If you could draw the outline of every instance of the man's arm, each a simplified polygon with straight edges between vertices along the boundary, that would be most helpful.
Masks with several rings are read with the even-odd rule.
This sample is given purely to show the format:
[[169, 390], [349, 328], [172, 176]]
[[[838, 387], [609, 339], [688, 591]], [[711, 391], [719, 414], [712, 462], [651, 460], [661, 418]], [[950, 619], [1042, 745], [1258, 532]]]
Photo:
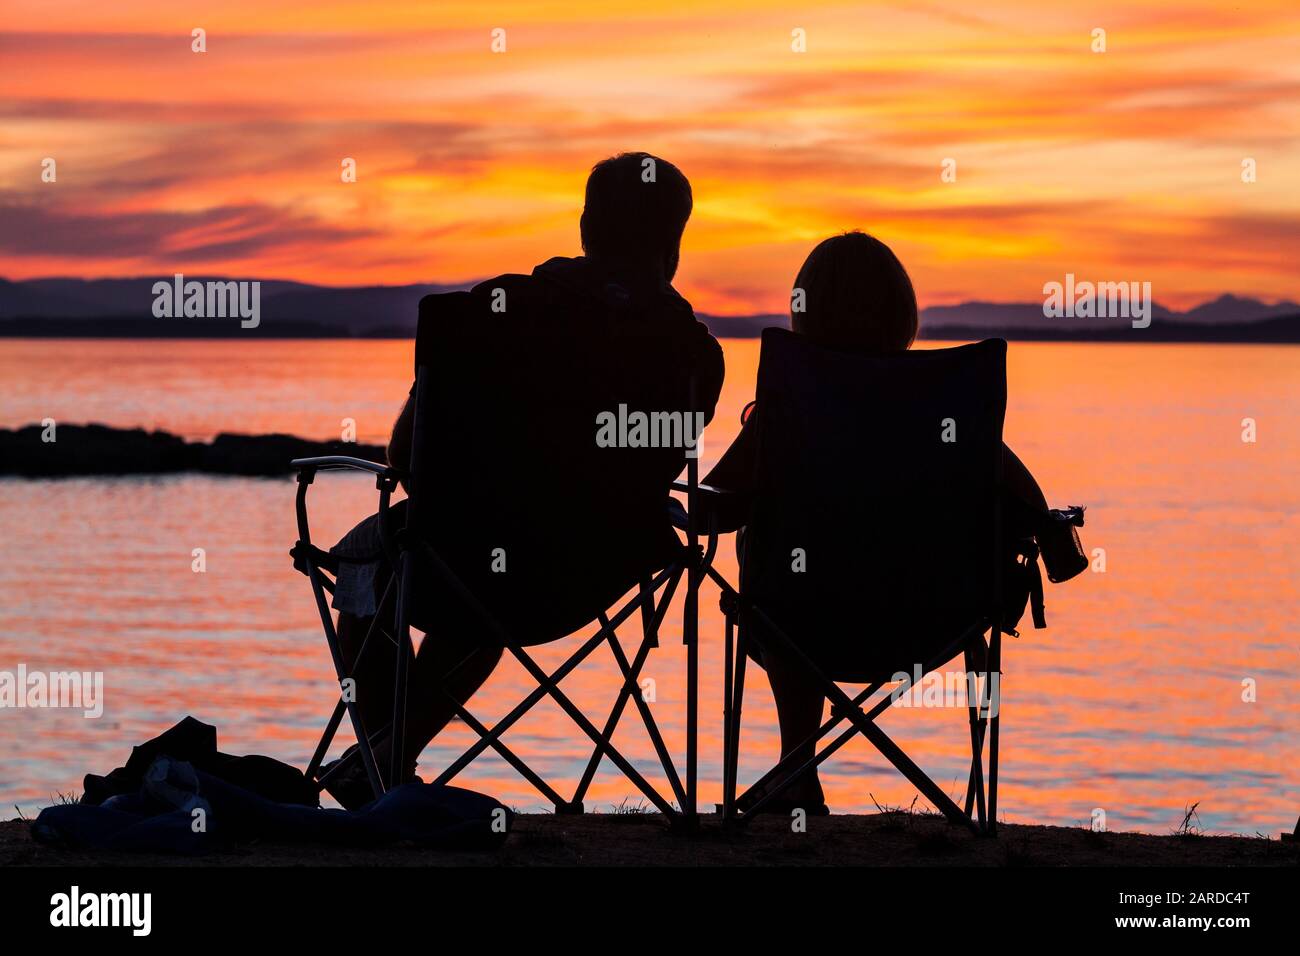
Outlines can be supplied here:
[[703, 324], [696, 320], [701, 334], [696, 353], [696, 364], [695, 371], [699, 409], [705, 412], [705, 425], [712, 422], [720, 396], [725, 375], [725, 359], [721, 346]]

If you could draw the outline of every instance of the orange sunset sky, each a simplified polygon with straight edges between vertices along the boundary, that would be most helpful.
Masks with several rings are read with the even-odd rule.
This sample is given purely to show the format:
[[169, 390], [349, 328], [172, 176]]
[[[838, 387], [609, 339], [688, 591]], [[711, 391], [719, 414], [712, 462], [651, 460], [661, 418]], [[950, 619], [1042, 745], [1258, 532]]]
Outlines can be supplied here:
[[[576, 254], [583, 179], [594, 160], [624, 149], [648, 149], [676, 162], [691, 179], [697, 196], [678, 285], [701, 312], [783, 312], [797, 264], [818, 239], [846, 228], [867, 228], [894, 246], [913, 275], [922, 304], [1041, 299], [1043, 282], [1064, 277], [1151, 281], [1156, 301], [1181, 309], [1228, 291], [1270, 299], [1300, 297], [1296, 266], [1300, 220], [1300, 4], [1285, 2], [901, 3], [681, 2], [454, 3], [316, 0], [115, 1], [5, 0], [0, 18], [0, 277], [168, 275], [176, 271], [339, 284], [461, 281], [529, 267], [552, 254]], [[358, 182], [340, 182], [342, 158], [356, 158]], [[190, 52], [192, 28], [207, 30], [207, 53]], [[41, 182], [43, 158], [57, 160], [57, 183]], [[1093, 28], [1106, 29], [1107, 53], [1091, 52]], [[1242, 159], [1256, 160], [1258, 182], [1242, 183]], [[945, 158], [957, 160], [957, 182], [940, 182]], [[492, 52], [492, 29], [505, 29], [506, 52]], [[793, 30], [806, 32], [806, 53], [792, 50]]]

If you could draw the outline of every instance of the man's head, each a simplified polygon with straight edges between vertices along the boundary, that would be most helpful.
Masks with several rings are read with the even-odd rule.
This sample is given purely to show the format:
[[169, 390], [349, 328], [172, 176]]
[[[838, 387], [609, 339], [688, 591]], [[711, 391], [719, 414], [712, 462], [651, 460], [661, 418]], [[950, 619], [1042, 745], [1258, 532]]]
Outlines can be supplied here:
[[638, 271], [663, 272], [664, 278], [671, 280], [677, 270], [681, 237], [693, 206], [691, 187], [685, 176], [671, 163], [642, 152], [620, 154], [602, 161], [593, 168], [586, 184], [585, 204], [580, 223], [582, 246], [588, 257]]

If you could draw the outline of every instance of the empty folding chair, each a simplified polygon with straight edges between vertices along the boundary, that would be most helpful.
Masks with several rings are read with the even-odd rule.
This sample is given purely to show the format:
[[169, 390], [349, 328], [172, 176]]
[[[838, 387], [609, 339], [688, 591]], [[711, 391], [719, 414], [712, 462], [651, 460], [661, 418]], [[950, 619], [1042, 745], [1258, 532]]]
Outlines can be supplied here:
[[[340, 698], [307, 772], [319, 780], [322, 761], [344, 716], [348, 716], [376, 795], [400, 778], [408, 700], [412, 620], [436, 641], [440, 621], [471, 622], [524, 667], [538, 686], [492, 728], [458, 704], [455, 713], [480, 738], [435, 778], [447, 783], [489, 747], [503, 758], [561, 812], [579, 812], [601, 759], [608, 758], [653, 805], [674, 821], [695, 818], [695, 671], [688, 672], [688, 778], [684, 785], [638, 682], [678, 584], [696, 552], [660, 521], [646, 518], [666, 512], [668, 483], [680, 472], [704, 409], [695, 408], [692, 359], [681, 338], [630, 316], [627, 323], [598, 325], [561, 339], [545, 323], [516, 321], [504, 329], [487, 296], [457, 292], [423, 299], [417, 340], [411, 466], [400, 470], [353, 459], [325, 458], [298, 461], [299, 564], [309, 577], [340, 682], [353, 673], [340, 650], [327, 600], [331, 555], [311, 545], [304, 498], [315, 473], [340, 467], [372, 472], [378, 481], [381, 515], [391, 511], [390, 498], [401, 482], [409, 493], [402, 525], [381, 521], [385, 555], [395, 574], [381, 603], [395, 606], [395, 634], [384, 631], [381, 612], [360, 654], [385, 641], [395, 642], [392, 721], [385, 728], [365, 727], [353, 702]], [[554, 700], [594, 746], [572, 798], [567, 799], [504, 741], [503, 736], [541, 699]], [[623, 677], [608, 711], [591, 720], [563, 692], [560, 683], [601, 645], [608, 645]], [[615, 747], [612, 738], [629, 703], [638, 711], [671, 791], [665, 796]], [[592, 621], [598, 626], [560, 667], [547, 673], [526, 649], [574, 633]], [[584, 575], [586, 603], [556, 602], [552, 597], [570, 575]], [[640, 642], [630, 655], [620, 643], [616, 629], [636, 615]], [[636, 431], [636, 411], [659, 414], [656, 432]], [[373, 749], [387, 739], [392, 764], [379, 767]]]
[[[947, 817], [990, 832], [996, 826], [999, 712], [988, 674], [998, 672], [1004, 623], [1002, 518], [999, 510], [1005, 402], [1005, 341], [995, 340], [953, 348], [874, 356], [833, 351], [782, 329], [763, 332], [755, 409], [757, 436], [750, 510], [743, 536], [739, 589], [734, 589], [711, 567], [705, 571], [722, 589], [726, 626], [724, 698], [724, 817], [733, 821], [760, 812], [800, 775], [830, 757], [856, 735], [863, 735]], [[876, 723], [894, 697], [867, 703], [899, 674], [928, 673], [963, 654], [967, 672], [978, 672], [978, 695], [967, 704], [972, 753], [965, 808], [959, 807]], [[738, 800], [736, 794], [746, 662], [749, 654], [779, 653], [808, 671], [829, 703], [829, 715], [812, 741], [817, 754], [799, 765], [784, 759]], [[716, 508], [718, 491], [701, 486], [699, 496]], [[852, 697], [839, 683], [868, 685]], [[981, 757], [988, 737], [987, 773]]]

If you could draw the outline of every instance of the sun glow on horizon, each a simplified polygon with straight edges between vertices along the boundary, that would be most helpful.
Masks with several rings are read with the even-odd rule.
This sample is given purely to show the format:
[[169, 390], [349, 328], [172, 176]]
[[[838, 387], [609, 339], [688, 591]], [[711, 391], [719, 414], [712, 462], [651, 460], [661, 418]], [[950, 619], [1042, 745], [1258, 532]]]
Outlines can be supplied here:
[[[1182, 309], [1226, 292], [1273, 299], [1299, 296], [1293, 259], [1300, 223], [1299, 9], [1279, 1], [1220, 11], [1213, 3], [1104, 3], [1088, 11], [1027, 9], [1001, 1], [970, 15], [956, 4], [715, 2], [419, 4], [403, 0], [361, 8], [335, 0], [221, 4], [10, 0], [0, 41], [0, 276], [13, 278], [217, 273], [333, 284], [457, 282], [528, 268], [551, 255], [577, 254], [583, 179], [594, 161], [625, 149], [647, 149], [680, 165], [697, 194], [678, 285], [701, 312], [784, 312], [790, 279], [818, 239], [851, 228], [867, 229], [897, 248], [926, 306], [970, 299], [1028, 301], [1066, 273], [1152, 282], [1157, 302]], [[206, 29], [207, 53], [191, 53], [191, 29]], [[356, 159], [357, 182], [341, 182], [342, 159]], [[57, 160], [57, 182], [41, 182], [44, 158]], [[1107, 52], [1093, 53], [1091, 32], [1106, 29]], [[944, 159], [956, 160], [956, 182], [940, 180]], [[1244, 159], [1256, 161], [1258, 181], [1242, 182]], [[505, 52], [492, 52], [492, 29], [505, 29]], [[794, 50], [793, 30], [803, 30], [807, 50]]]

